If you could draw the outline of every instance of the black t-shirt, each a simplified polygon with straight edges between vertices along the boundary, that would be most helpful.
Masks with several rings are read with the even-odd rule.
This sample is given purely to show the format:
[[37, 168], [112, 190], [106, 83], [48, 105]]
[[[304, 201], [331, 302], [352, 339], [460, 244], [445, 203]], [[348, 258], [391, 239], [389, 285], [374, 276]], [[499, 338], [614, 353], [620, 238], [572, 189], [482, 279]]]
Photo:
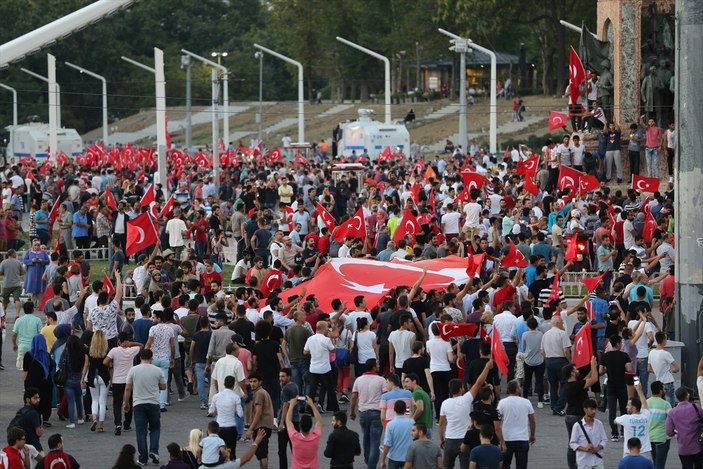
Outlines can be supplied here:
[[263, 229], [258, 229], [254, 232], [254, 236], [256, 236], [256, 252], [268, 251], [270, 241], [272, 236], [269, 230]]
[[257, 370], [262, 376], [264, 380], [272, 380], [277, 379], [280, 368], [279, 361], [277, 355], [280, 351], [280, 346], [277, 341], [270, 339], [266, 339], [255, 344], [253, 349], [252, 354], [256, 358], [257, 364]]
[[581, 379], [574, 381], [570, 381], [566, 383], [565, 393], [567, 405], [566, 406], [566, 415], [584, 416], [585, 414], [583, 407], [583, 403], [588, 397], [588, 393], [585, 387], [585, 380]]
[[605, 330], [606, 330], [605, 335], [606, 339], [609, 339], [611, 336], [619, 334], [620, 331], [626, 327], [626, 325], [623, 321], [619, 321], [615, 323], [608, 321]]
[[42, 419], [36, 408], [31, 407], [24, 413], [18, 425], [24, 430], [27, 444], [33, 445], [37, 450], [42, 451], [43, 449], [39, 437], [36, 432], [37, 428], [42, 426]]
[[629, 319], [636, 319], [638, 318], [637, 309], [643, 306], [647, 309], [645, 310], [651, 310], [651, 308], [649, 304], [645, 301], [634, 301], [629, 304], [628, 309]]
[[238, 334], [243, 338], [246, 348], [251, 351], [254, 345], [254, 341], [252, 339], [253, 336], [251, 335], [255, 333], [255, 325], [250, 321], [244, 318], [245, 319], [238, 319], [228, 325], [229, 329]]
[[282, 340], [284, 337], [283, 331], [277, 326], [273, 326], [269, 338], [274, 341], [278, 344], [280, 345]]
[[[482, 372], [489, 358], [478, 358], [471, 361], [465, 371], [465, 380], [469, 385], [473, 385]], [[493, 367], [489, 372], [486, 380], [486, 384], [493, 384], [495, 385], [500, 384], [497, 373], [497, 367]]]
[[465, 367], [469, 364], [474, 360], [480, 357], [479, 346], [480, 348], [481, 338], [469, 338], [462, 343], [460, 351], [464, 356], [464, 365]]
[[528, 290], [534, 299], [535, 303], [538, 299], [541, 291], [545, 288], [549, 288], [552, 283], [552, 279], [548, 279], [538, 279], [533, 282], [528, 289]]
[[619, 350], [614, 350], [604, 354], [602, 365], [606, 367], [607, 371], [608, 383], [609, 386], [625, 387], [626, 383], [625, 368], [626, 364], [632, 362], [628, 354]]
[[480, 430], [476, 428], [470, 428], [466, 433], [462, 442], [468, 447], [468, 453], [470, 453], [473, 448], [478, 446], [481, 444], [480, 439]]
[[208, 330], [209, 331], [199, 331], [195, 333], [192, 339], [195, 344], [194, 357], [195, 363], [206, 363], [207, 359], [206, 358], [212, 331]]
[[429, 360], [425, 357], [420, 356], [415, 358], [411, 357], [405, 360], [401, 371], [406, 374], [413, 373], [417, 374], [418, 378], [418, 384], [430, 395], [430, 388], [424, 371], [429, 368]]
[[[475, 401], [473, 404], [473, 410], [472, 415], [475, 416], [476, 423], [480, 426], [486, 424], [493, 426], [495, 422], [501, 420], [497, 409], [494, 405], [482, 402], [483, 401]], [[491, 444], [499, 445], [499, 441], [495, 433]]]

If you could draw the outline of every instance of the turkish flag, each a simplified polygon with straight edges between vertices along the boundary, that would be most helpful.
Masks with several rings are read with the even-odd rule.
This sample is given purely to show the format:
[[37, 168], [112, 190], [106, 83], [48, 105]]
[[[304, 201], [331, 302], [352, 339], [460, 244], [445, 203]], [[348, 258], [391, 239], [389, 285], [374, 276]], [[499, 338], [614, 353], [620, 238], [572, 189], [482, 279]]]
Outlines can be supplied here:
[[570, 102], [572, 105], [576, 105], [581, 93], [580, 88], [581, 83], [585, 80], [586, 76], [584, 67], [576, 51], [571, 46], [569, 61], [569, 76]]
[[134, 253], [150, 247], [158, 242], [158, 237], [157, 232], [150, 217], [147, 213], [143, 213], [132, 220], [127, 221], [127, 237], [125, 254], [129, 256]]
[[392, 151], [389, 145], [380, 153], [377, 161], [380, 163], [383, 160], [390, 160], [392, 157]]
[[502, 343], [500, 339], [500, 335], [494, 326], [492, 333], [491, 343], [491, 347], [492, 357], [502, 375], [508, 375], [508, 366], [509, 360]]
[[271, 269], [264, 278], [262, 282], [261, 289], [264, 298], [267, 298], [272, 291], [280, 287], [282, 283], [282, 272], [275, 269]]
[[501, 267], [516, 267], [523, 268], [527, 267], [528, 263], [524, 256], [517, 248], [513, 242], [509, 240], [510, 247], [509, 251], [504, 258], [501, 263]]
[[550, 131], [564, 127], [567, 123], [568, 117], [566, 114], [559, 112], [555, 111], [551, 111], [549, 116], [548, 127]]
[[56, 219], [57, 219], [59, 206], [61, 205], [61, 199], [58, 195], [50, 211], [49, 216], [50, 225], [50, 229], [52, 229]]
[[410, 234], [414, 237], [421, 231], [420, 225], [416, 217], [412, 213], [409, 209], [406, 209], [401, 222], [398, 225], [395, 231], [393, 239], [396, 243], [400, 240], [404, 238], [406, 234]]
[[38, 174], [43, 175], [47, 173], [52, 167], [52, 165], [50, 161], [46, 161], [43, 165], [42, 164], [38, 172]]
[[433, 217], [436, 216], [436, 211], [435, 198], [434, 189], [431, 189], [428, 197], [428, 201], [432, 211], [431, 213]]
[[547, 301], [547, 305], [544, 306], [549, 306], [549, 303], [554, 300], [555, 300], [559, 301], [560, 297], [560, 288], [559, 275], [554, 275], [550, 294]]
[[461, 175], [464, 187], [466, 189], [470, 192], [471, 189], [481, 189], [485, 181], [485, 177], [479, 173], [469, 172], [463, 172], [462, 170]]
[[517, 174], [532, 177], [536, 174], [538, 168], [539, 162], [539, 156], [536, 155], [523, 161], [519, 161], [517, 164]]
[[577, 257], [577, 235], [575, 234], [570, 237], [566, 238], [567, 246], [564, 256], [564, 260], [568, 262], [572, 262], [576, 261]]
[[425, 164], [423, 160], [417, 160], [414, 165], [414, 171], [418, 174], [422, 173], [425, 167]]
[[590, 300], [585, 302], [585, 306], [587, 314], [587, 317], [589, 322], [594, 320], [595, 318], [595, 314], [593, 308], [592, 302]]
[[596, 277], [585, 278], [581, 278], [583, 283], [586, 287], [588, 291], [589, 292], [593, 292], [601, 281], [608, 271], [610, 269], [606, 269], [602, 274]]
[[579, 368], [589, 365], [593, 356], [593, 352], [591, 334], [590, 323], [584, 324], [574, 338], [573, 357], [573, 362], [576, 367]]
[[482, 254], [468, 256], [468, 265], [466, 269], [466, 273], [470, 278], [479, 277], [482, 266], [485, 259], [485, 253], [480, 253]]
[[647, 243], [651, 242], [654, 232], [657, 228], [657, 224], [652, 215], [650, 210], [647, 210], [645, 217], [645, 222], [643, 228], [642, 234], [643, 240]]
[[60, 235], [56, 237], [56, 241], [54, 247], [53, 252], [58, 253], [60, 252]]
[[50, 299], [54, 297], [53, 288], [53, 283], [49, 283], [51, 284], [48, 284], [44, 292], [40, 301], [39, 310], [43, 310], [46, 304]]
[[57, 156], [56, 159], [57, 164], [61, 166], [69, 163], [69, 157], [62, 151], [60, 151]]
[[465, 187], [457, 196], [455, 199], [455, 202], [467, 202], [465, 203], [471, 202], [471, 200], [469, 192], [467, 188]]
[[600, 183], [595, 176], [585, 175], [581, 174], [579, 181], [579, 193], [583, 194], [594, 191], [600, 188]]
[[443, 340], [448, 341], [450, 338], [467, 336], [471, 337], [475, 336], [476, 332], [479, 329], [477, 324], [460, 323], [462, 324], [450, 323], [443, 323], [439, 324], [440, 336]]
[[354, 238], [359, 238], [364, 239], [367, 235], [366, 226], [362, 207], [360, 207], [354, 216], [341, 225], [337, 227], [333, 234], [333, 237], [336, 241], [341, 242], [347, 237]]
[[537, 195], [539, 192], [539, 187], [533, 182], [532, 177], [528, 175], [529, 176], [525, 176], [525, 181], [523, 186], [526, 191], [533, 195]]
[[150, 184], [149, 186], [142, 197], [140, 202], [142, 207], [147, 206], [155, 202], [155, 194], [153, 186], [153, 184]]
[[159, 216], [164, 217], [168, 216], [173, 210], [174, 208], [174, 196], [172, 193], [171, 195], [159, 214]]
[[558, 190], [562, 190], [566, 188], [578, 189], [579, 185], [579, 181], [582, 174], [578, 171], [570, 167], [564, 165], [560, 165], [559, 175], [558, 180], [557, 186]]
[[107, 205], [110, 209], [114, 210], [118, 207], [117, 206], [114, 196], [112, 192], [112, 188], [110, 186], [106, 186], [106, 201]]
[[323, 223], [327, 228], [329, 232], [333, 231], [335, 227], [335, 221], [331, 214], [318, 202], [316, 205], [316, 210]]
[[107, 274], [104, 274], [103, 278], [102, 279], [103, 285], [109, 297], [113, 297], [115, 295], [116, 291], [115, 287], [110, 279]]
[[459, 285], [465, 284], [468, 280], [465, 270], [466, 260], [455, 256], [450, 256], [450, 260], [446, 258], [423, 261], [417, 263], [405, 262], [385, 262], [367, 259], [349, 258], [333, 258], [321, 266], [313, 278], [281, 293], [281, 297], [286, 301], [292, 296], [301, 294], [302, 288], [307, 288], [307, 294], [313, 294], [320, 300], [320, 309], [330, 310], [332, 301], [337, 297], [349, 307], [353, 308], [353, 298], [359, 294], [365, 297], [368, 309], [374, 309], [393, 288], [403, 285], [413, 285], [422, 274], [424, 267], [429, 268], [420, 286], [425, 291], [433, 290], [444, 291], [452, 283]]
[[297, 152], [294, 161], [295, 166], [299, 165], [303, 165], [304, 166], [308, 164], [308, 162], [306, 158], [299, 152]]
[[657, 178], [646, 177], [637, 175], [633, 175], [632, 182], [632, 188], [638, 191], [651, 193], [659, 191], [660, 180]]
[[269, 161], [273, 163], [274, 162], [279, 162], [283, 161], [283, 159], [281, 151], [279, 147], [276, 147], [270, 152], [269, 157]]
[[202, 151], [200, 151], [195, 154], [192, 161], [200, 167], [205, 168], [210, 168], [211, 166], [211, 162], [210, 155]]

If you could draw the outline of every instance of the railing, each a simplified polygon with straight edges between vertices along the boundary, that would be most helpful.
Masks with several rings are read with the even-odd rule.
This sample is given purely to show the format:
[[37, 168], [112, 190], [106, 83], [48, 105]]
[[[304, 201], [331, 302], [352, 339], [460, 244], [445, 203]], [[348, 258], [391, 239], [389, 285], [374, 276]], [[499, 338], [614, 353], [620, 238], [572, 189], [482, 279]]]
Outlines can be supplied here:
[[[73, 260], [73, 252], [78, 251], [82, 252], [84, 256], [85, 260], [110, 260], [110, 248], [106, 247], [97, 247], [95, 248], [76, 248], [69, 250], [69, 256], [70, 260]], [[28, 249], [25, 249], [17, 252], [17, 258], [21, 260]], [[5, 260], [7, 253], [6, 251], [0, 251], [0, 256]], [[47, 248], [47, 252], [50, 256], [50, 253]]]

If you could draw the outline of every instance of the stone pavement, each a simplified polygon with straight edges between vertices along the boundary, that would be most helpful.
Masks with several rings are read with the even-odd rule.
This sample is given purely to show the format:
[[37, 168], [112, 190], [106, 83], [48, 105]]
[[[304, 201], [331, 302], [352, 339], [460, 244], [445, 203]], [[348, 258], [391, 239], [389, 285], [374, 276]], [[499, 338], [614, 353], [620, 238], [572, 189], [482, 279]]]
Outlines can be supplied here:
[[[126, 444], [136, 445], [134, 430], [123, 432], [121, 436], [114, 436], [111, 410], [112, 400], [111, 396], [108, 400], [108, 409], [105, 432], [101, 434], [90, 432], [88, 424], [72, 429], [65, 429], [65, 422], [60, 422], [54, 413], [51, 419], [52, 427], [47, 429], [42, 441], [45, 446], [49, 435], [57, 432], [63, 434], [66, 450], [76, 458], [84, 469], [106, 469], [112, 467], [122, 446]], [[566, 454], [567, 437], [563, 417], [552, 416], [548, 406], [543, 409], [536, 409], [536, 399], [532, 398], [537, 420], [536, 442], [529, 453], [529, 468], [566, 469]], [[171, 396], [173, 404], [166, 413], [161, 414], [160, 454], [164, 462], [167, 457], [166, 445], [173, 441], [185, 446], [191, 428], [205, 429], [208, 421], [204, 411], [200, 410], [197, 397], [191, 397], [184, 402], [178, 404], [175, 394]], [[9, 422], [22, 405], [22, 392], [21, 375], [14, 367], [15, 357], [11, 345], [11, 332], [12, 322], [8, 320], [8, 333], [2, 348], [2, 362], [6, 369], [0, 372], [0, 426], [4, 432]], [[615, 443], [609, 442], [605, 452], [605, 468], [616, 468], [622, 453], [622, 441]], [[327, 413], [323, 415], [324, 429], [320, 451], [320, 467], [329, 467], [329, 459], [323, 457], [324, 446], [331, 429], [331, 414]], [[269, 468], [274, 469], [278, 467], [277, 442], [275, 432], [269, 444]], [[672, 441], [667, 468], [681, 468], [676, 452], [676, 442]], [[604, 424], [608, 433], [607, 414], [599, 412], [597, 416]], [[349, 428], [360, 433], [358, 418], [356, 422], [349, 421]], [[237, 454], [242, 455], [249, 443], [238, 443]], [[357, 458], [354, 468], [361, 469], [365, 467], [362, 456]], [[435, 425], [433, 438], [438, 441], [438, 431]], [[256, 460], [244, 467], [257, 467]], [[348, 410], [348, 405], [343, 403], [342, 410]], [[9, 316], [16, 317], [13, 310]]]

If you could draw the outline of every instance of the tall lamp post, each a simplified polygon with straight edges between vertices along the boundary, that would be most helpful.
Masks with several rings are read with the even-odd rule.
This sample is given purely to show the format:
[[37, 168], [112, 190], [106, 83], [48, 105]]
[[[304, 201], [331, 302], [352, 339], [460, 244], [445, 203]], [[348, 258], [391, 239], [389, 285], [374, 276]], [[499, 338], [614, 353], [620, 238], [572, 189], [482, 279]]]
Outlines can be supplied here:
[[304, 102], [304, 82], [303, 67], [301, 63], [274, 51], [265, 47], [255, 44], [254, 47], [260, 51], [266, 53], [295, 66], [298, 68], [298, 135], [297, 137], [298, 143], [305, 143]]
[[[56, 58], [51, 54], [47, 54], [47, 76], [45, 77], [21, 67], [22, 71], [32, 76], [48, 83], [49, 127], [49, 147], [58, 155], [58, 142], [57, 129], [61, 127], [61, 115], [60, 92], [60, 87], [56, 81]], [[48, 154], [47, 159], [51, 156]]]
[[186, 119], [185, 142], [186, 149], [190, 149], [192, 142], [192, 117], [191, 82], [191, 57], [187, 55], [181, 55], [181, 68], [186, 67]]
[[84, 68], [69, 62], [64, 62], [67, 66], [77, 70], [80, 72], [97, 79], [102, 82], [102, 124], [103, 144], [106, 148], [109, 146], [108, 137], [108, 119], [107, 96], [107, 83], [105, 77], [99, 75]]
[[257, 115], [258, 133], [258, 140], [261, 141], [263, 136], [263, 60], [264, 54], [260, 51], [256, 51], [254, 55], [255, 59], [259, 59], [259, 106]]
[[[496, 95], [497, 73], [497, 63], [496, 54], [492, 51], [476, 44], [468, 38], [464, 39], [457, 35], [443, 29], [439, 28], [439, 32], [456, 40], [465, 40], [467, 47], [484, 53], [490, 56], [491, 60], [490, 98], [490, 148], [490, 152], [494, 154], [497, 152], [497, 99]], [[466, 93], [463, 89], [461, 93]], [[465, 71], [462, 73], [465, 75]]]
[[[225, 52], [211, 52], [211, 56], [217, 59], [217, 68], [222, 72], [223, 92], [222, 102], [223, 104], [223, 137], [226, 148], [227, 146], [228, 148], [230, 135], [229, 130], [229, 104], [228, 81], [228, 69], [221, 65], [222, 58], [227, 57], [229, 53]], [[219, 104], [219, 97], [218, 102]]]
[[342, 43], [367, 54], [384, 62], [385, 77], [384, 82], [385, 112], [385, 124], [391, 124], [391, 84], [390, 62], [388, 58], [376, 52], [340, 37], [336, 37], [337, 40]]
[[166, 104], [165, 79], [163, 53], [162, 49], [154, 48], [154, 60], [155, 64], [153, 68], [141, 63], [123, 56], [122, 55], [121, 59], [131, 64], [154, 74], [155, 78], [156, 120], [158, 159], [157, 161], [158, 167], [159, 184], [160, 182], [164, 196], [168, 200], [168, 193], [166, 155], [168, 149], [166, 145]]
[[14, 158], [14, 151], [15, 143], [14, 134], [15, 128], [18, 124], [18, 104], [17, 91], [13, 88], [4, 84], [0, 83], [0, 88], [10, 91], [13, 95], [13, 128], [10, 134], [11, 142], [12, 142], [12, 146], [11, 150]]

